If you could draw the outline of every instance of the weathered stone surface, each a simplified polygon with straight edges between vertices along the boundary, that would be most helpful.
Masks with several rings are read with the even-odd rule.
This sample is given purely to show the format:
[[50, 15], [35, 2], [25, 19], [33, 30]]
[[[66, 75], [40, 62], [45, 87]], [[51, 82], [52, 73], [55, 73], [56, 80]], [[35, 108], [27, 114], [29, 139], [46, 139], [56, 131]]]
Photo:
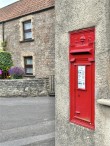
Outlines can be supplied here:
[[0, 80], [0, 97], [6, 97], [17, 96], [15, 97], [20, 96], [24, 96], [26, 97], [31, 96], [35, 97], [33, 96], [47, 96], [49, 92], [48, 78], [44, 78], [40, 79], [28, 80], [23, 79], [25, 80], [19, 79], [20, 80], [15, 79], [11, 80]]
[[[33, 56], [33, 76], [34, 74], [36, 78], [47, 77], [54, 74], [55, 64], [55, 37], [54, 24], [55, 26], [54, 20], [55, 22], [55, 15], [54, 8], [43, 12], [30, 15], [4, 23], [4, 35], [5, 39], [7, 42], [7, 46], [6, 50], [10, 52], [11, 52], [13, 58], [14, 66], [20, 66], [24, 67], [24, 56]], [[34, 41], [32, 42], [20, 42], [23, 41], [23, 37], [22, 22], [29, 20], [31, 19], [32, 23], [32, 39], [34, 39]], [[2, 24], [0, 24], [0, 41], [2, 41]]]
[[110, 146], [110, 132], [109, 128], [106, 128], [110, 126], [109, 123], [110, 119], [108, 115], [110, 109], [99, 105], [95, 102], [95, 130], [93, 131], [83, 127], [73, 124], [69, 123], [69, 101], [70, 103], [69, 96], [69, 36], [68, 32], [70, 31], [82, 29], [84, 28], [95, 27], [95, 63], [96, 67], [95, 72], [95, 99], [106, 98], [110, 98], [110, 60], [110, 22], [110, 11], [109, 13], [110, 5], [110, 0], [80, 0], [76, 1], [70, 0], [56, 0], [56, 28], [55, 32], [56, 32], [55, 40], [56, 48], [55, 47], [56, 53], [56, 82], [56, 146]]

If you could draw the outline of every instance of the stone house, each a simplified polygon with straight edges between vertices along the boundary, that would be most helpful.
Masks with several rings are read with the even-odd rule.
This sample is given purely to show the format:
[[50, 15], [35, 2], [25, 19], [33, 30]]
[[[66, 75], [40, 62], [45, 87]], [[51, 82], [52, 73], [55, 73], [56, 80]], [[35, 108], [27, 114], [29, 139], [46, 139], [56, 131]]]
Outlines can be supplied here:
[[14, 64], [14, 66], [19, 66], [25, 68], [25, 76], [31, 78], [43, 78], [48, 77], [52, 75], [54, 75], [55, 57], [55, 52], [54, 35], [55, 33], [54, 28], [55, 22], [54, 24], [55, 19], [54, 4], [54, 0], [19, 0], [19, 1], [0, 9], [0, 42], [2, 42], [6, 41], [7, 43], [5, 50], [11, 52]]

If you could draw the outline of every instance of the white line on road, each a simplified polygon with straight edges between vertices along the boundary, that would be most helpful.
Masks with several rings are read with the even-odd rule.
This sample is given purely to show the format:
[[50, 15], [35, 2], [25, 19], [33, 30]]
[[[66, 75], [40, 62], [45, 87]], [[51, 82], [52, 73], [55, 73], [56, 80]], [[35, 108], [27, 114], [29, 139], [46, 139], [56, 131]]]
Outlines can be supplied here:
[[55, 137], [55, 133], [50, 133], [48, 134], [42, 135], [30, 137], [20, 139], [11, 141], [7, 141], [7, 142], [0, 143], [0, 146], [22, 146], [37, 142], [39, 142], [51, 139]]
[[2, 134], [2, 135], [6, 133], [9, 134], [19, 132], [21, 132], [25, 130], [27, 131], [30, 130], [30, 131], [34, 129], [38, 130], [37, 129], [37, 128], [41, 128], [45, 126], [47, 127], [48, 126], [53, 126], [54, 128], [55, 121], [54, 120], [52, 121], [44, 121], [40, 123], [34, 125], [30, 125], [19, 127], [6, 130], [1, 130], [0, 134]]

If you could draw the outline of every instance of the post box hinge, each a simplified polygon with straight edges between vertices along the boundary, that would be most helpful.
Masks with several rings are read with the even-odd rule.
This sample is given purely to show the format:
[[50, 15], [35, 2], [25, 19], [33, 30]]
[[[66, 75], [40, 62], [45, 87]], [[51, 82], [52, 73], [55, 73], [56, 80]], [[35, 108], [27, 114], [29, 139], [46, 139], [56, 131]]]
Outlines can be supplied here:
[[80, 114], [80, 111], [75, 111], [76, 114]]
[[73, 58], [71, 60], [70, 58], [70, 63], [76, 62], [74, 61], [77, 59]]
[[91, 62], [95, 62], [95, 59], [93, 58], [88, 58], [88, 61]]

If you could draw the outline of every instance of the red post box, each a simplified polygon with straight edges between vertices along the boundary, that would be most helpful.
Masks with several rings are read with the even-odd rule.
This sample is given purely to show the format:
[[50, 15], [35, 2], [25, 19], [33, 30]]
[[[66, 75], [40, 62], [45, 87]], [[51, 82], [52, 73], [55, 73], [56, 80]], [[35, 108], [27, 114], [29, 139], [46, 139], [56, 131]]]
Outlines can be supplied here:
[[72, 122], [83, 126], [92, 129], [94, 129], [94, 98], [95, 78], [95, 42], [95, 30], [94, 28], [90, 28], [88, 29], [80, 30], [78, 31], [70, 32], [70, 48], [69, 52], [70, 66], [70, 122]]

